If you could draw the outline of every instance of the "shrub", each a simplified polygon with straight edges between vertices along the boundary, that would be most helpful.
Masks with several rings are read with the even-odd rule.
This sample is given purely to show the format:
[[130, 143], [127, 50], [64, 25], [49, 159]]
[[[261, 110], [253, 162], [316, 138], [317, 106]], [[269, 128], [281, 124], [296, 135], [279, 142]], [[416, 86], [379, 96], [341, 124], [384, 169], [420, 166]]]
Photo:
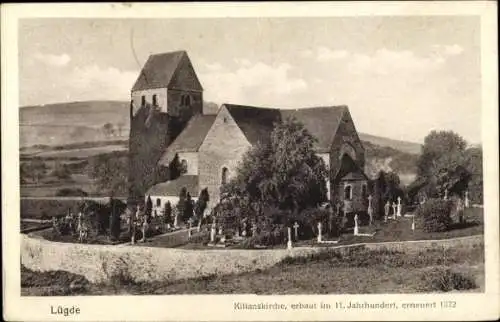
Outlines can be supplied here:
[[342, 222], [342, 217], [338, 217], [332, 213], [328, 210], [319, 208], [310, 208], [305, 210], [298, 215], [294, 217], [292, 224], [296, 221], [299, 225], [299, 239], [308, 239], [316, 237], [318, 233], [318, 222], [322, 221], [322, 226], [323, 236], [334, 237], [339, 236], [341, 228]]
[[198, 233], [194, 233], [189, 241], [191, 243], [198, 244], [202, 244], [204, 245], [209, 243], [210, 241], [210, 232], [208, 231], [202, 231]]
[[441, 232], [449, 230], [452, 224], [451, 214], [452, 206], [452, 202], [449, 200], [433, 199], [429, 199], [428, 201], [418, 207], [417, 211], [417, 215], [421, 218], [423, 230], [427, 232]]
[[474, 280], [474, 279], [461, 273], [453, 271], [450, 268], [436, 267], [424, 272], [421, 276], [421, 278], [424, 283], [424, 287], [426, 291], [435, 291], [448, 292], [454, 290], [466, 290], [478, 288]]

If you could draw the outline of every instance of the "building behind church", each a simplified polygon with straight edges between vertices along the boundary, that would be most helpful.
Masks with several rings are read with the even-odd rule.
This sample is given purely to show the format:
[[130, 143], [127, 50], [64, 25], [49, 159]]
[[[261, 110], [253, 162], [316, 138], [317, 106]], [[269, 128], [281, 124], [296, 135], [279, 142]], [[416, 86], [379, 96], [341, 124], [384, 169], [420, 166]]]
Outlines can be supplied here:
[[[364, 173], [365, 153], [347, 106], [309, 107], [297, 109], [268, 108], [228, 104], [221, 105], [216, 114], [206, 114], [203, 110], [203, 89], [186, 51], [179, 51], [170, 53], [150, 55], [131, 91], [130, 171], [129, 178], [131, 203], [151, 196], [154, 211], [159, 214], [167, 201], [176, 204], [180, 190], [184, 187], [195, 200], [202, 189], [207, 188], [210, 196], [209, 208], [215, 206], [219, 200], [221, 187], [234, 176], [238, 165], [246, 151], [258, 142], [268, 140], [275, 122], [293, 116], [299, 121], [316, 137], [315, 152], [324, 160], [329, 172], [327, 180], [328, 199], [342, 201], [346, 212], [365, 211], [368, 179]], [[172, 181], [169, 173], [176, 158], [183, 170], [181, 175]]]

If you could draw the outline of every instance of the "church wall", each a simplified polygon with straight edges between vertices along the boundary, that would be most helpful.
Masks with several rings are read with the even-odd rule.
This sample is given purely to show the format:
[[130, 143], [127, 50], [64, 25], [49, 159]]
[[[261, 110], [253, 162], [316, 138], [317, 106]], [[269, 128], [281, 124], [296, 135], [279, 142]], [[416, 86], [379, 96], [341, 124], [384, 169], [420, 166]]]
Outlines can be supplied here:
[[218, 203], [220, 195], [220, 189], [223, 167], [228, 167], [228, 180], [236, 173], [236, 169], [244, 154], [251, 146], [250, 144], [226, 108], [222, 107], [199, 150], [199, 183], [200, 189], [207, 188], [210, 198], [209, 207], [213, 207]]
[[198, 175], [198, 152], [178, 152], [179, 161], [186, 160], [187, 166], [187, 172], [184, 174], [191, 175]]
[[[168, 98], [167, 102], [168, 110], [169, 115], [177, 117], [187, 112], [192, 113], [191, 115], [198, 113], [202, 114], [203, 108], [203, 102], [202, 93], [197, 91], [193, 91], [174, 89], [168, 89]], [[183, 106], [182, 101], [182, 96], [189, 96], [190, 104], [189, 106]]]
[[[330, 156], [330, 176], [332, 183], [339, 169], [340, 169], [342, 156], [346, 153], [354, 160], [361, 170], [364, 170], [365, 158], [365, 152], [363, 147], [359, 138], [350, 114], [346, 112], [343, 117], [334, 138], [331, 149]], [[333, 201], [337, 195], [343, 191], [338, 189], [338, 184], [332, 184], [331, 195]]]
[[153, 95], [157, 95], [157, 103], [162, 113], [166, 113], [168, 107], [167, 92], [166, 88], [159, 88], [155, 89], [151, 89], [132, 92], [131, 97], [134, 107], [133, 115], [135, 115], [137, 111], [141, 106], [142, 100], [142, 96], [145, 96], [146, 103], [152, 105], [153, 101]]
[[[366, 181], [342, 181], [336, 185], [336, 188], [339, 193], [340, 200], [342, 201], [344, 206], [344, 210], [346, 213], [359, 212], [367, 212], [367, 201], [363, 197], [363, 185], [367, 185]], [[352, 190], [352, 200], [345, 199], [345, 190], [346, 186], [350, 186]]]

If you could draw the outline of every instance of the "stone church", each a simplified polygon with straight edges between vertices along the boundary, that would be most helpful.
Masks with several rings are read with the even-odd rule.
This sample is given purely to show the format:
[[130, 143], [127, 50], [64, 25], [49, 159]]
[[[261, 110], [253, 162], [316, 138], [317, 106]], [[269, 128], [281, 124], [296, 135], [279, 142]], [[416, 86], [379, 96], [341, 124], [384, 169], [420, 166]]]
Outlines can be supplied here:
[[[160, 214], [166, 202], [176, 203], [180, 190], [184, 187], [195, 200], [202, 189], [207, 188], [210, 196], [209, 207], [213, 207], [219, 201], [220, 187], [232, 178], [243, 155], [252, 145], [270, 138], [273, 123], [294, 115], [317, 139], [315, 151], [325, 162], [329, 171], [327, 182], [329, 200], [343, 201], [346, 212], [365, 211], [368, 179], [364, 172], [365, 153], [347, 106], [311, 107], [296, 109], [285, 109], [223, 104], [214, 115], [203, 111], [203, 89], [186, 51], [151, 55], [145, 64], [131, 92], [130, 116], [131, 120], [130, 143], [130, 200], [152, 197], [154, 213]], [[168, 170], [175, 158], [180, 163], [184, 171], [172, 181]]]

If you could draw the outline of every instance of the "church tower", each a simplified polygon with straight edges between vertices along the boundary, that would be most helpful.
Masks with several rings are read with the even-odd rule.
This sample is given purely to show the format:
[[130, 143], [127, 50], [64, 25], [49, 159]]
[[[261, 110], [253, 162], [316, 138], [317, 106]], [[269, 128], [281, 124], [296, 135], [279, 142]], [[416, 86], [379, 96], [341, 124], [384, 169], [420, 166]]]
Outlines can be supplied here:
[[144, 194], [146, 190], [157, 182], [162, 180], [157, 164], [159, 159], [164, 151], [182, 131], [191, 117], [196, 114], [201, 114], [203, 110], [203, 89], [190, 60], [185, 50], [166, 53], [150, 55], [139, 75], [131, 91], [129, 149], [129, 203], [134, 204], [140, 200], [144, 200]]

